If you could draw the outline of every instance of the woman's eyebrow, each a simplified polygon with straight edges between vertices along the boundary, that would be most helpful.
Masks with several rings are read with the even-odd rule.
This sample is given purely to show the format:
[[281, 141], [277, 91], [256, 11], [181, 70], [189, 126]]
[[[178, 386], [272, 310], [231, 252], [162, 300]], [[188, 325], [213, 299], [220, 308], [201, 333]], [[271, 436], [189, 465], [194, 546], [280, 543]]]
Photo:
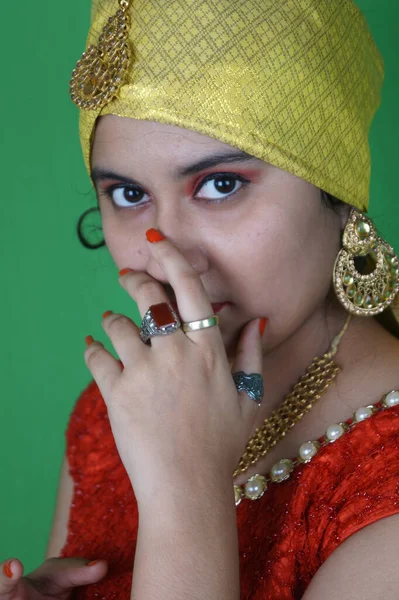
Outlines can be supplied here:
[[214, 167], [220, 164], [258, 160], [254, 157], [242, 151], [233, 151], [235, 152], [220, 153], [209, 156], [189, 165], [177, 168], [173, 173], [174, 178], [179, 179], [195, 174], [203, 170]]
[[[199, 172], [203, 170], [211, 168], [221, 164], [258, 160], [253, 156], [241, 151], [233, 151], [235, 152], [220, 153], [214, 154], [186, 166], [178, 167], [172, 174], [175, 179], [181, 179]], [[91, 172], [91, 178], [94, 183], [108, 179], [115, 179], [122, 182], [130, 184], [139, 185], [137, 181], [131, 178], [119, 174], [115, 172], [98, 167], [94, 167]]]
[[122, 182], [130, 184], [139, 185], [137, 181], [133, 179], [119, 174], [113, 171], [108, 170], [98, 167], [94, 167], [91, 172], [91, 179], [95, 184], [100, 181], [110, 179], [115, 179]]

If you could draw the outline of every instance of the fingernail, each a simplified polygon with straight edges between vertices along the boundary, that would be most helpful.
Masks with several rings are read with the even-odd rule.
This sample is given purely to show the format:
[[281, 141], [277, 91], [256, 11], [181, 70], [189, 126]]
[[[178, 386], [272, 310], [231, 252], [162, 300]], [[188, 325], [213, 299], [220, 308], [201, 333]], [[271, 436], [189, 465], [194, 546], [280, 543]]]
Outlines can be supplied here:
[[89, 346], [94, 343], [94, 338], [90, 335], [85, 338], [86, 345], [89, 347]]
[[100, 561], [96, 560], [94, 561], [92, 561], [85, 566], [92, 566], [98, 563]]
[[131, 269], [129, 268], [125, 268], [120, 271], [119, 272], [119, 276], [121, 277], [128, 273], [133, 272], [135, 272]]
[[113, 312], [111, 311], [106, 311], [102, 316], [103, 319], [105, 319], [109, 316], [113, 314]]
[[6, 576], [6, 577], [11, 578], [13, 577], [13, 573], [11, 568], [12, 560], [11, 560], [4, 564], [3, 571]]
[[260, 319], [259, 328], [260, 333], [261, 337], [262, 337], [265, 330], [267, 319], [263, 317], [263, 318]]
[[161, 232], [160, 233], [157, 229], [151, 228], [153, 229], [149, 229], [146, 233], [147, 240], [152, 243], [156, 243], [166, 239]]

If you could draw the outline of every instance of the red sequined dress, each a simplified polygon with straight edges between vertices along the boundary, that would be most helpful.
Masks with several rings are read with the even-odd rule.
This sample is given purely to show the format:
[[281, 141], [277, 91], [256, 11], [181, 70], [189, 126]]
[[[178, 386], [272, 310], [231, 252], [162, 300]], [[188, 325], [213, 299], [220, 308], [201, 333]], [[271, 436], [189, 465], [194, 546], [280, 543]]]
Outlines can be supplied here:
[[[237, 520], [240, 550], [241, 600], [285, 600], [300, 599], [317, 570], [338, 545], [360, 529], [382, 518], [399, 512], [399, 405], [380, 411], [356, 425], [340, 438], [322, 448], [310, 462], [297, 466], [289, 479], [281, 483], [271, 483], [261, 499], [254, 501], [244, 499], [237, 508]], [[131, 484], [118, 453], [112, 433], [105, 403], [96, 385], [93, 381], [80, 396], [72, 412], [66, 433], [67, 453], [74, 485], [74, 496], [69, 518], [67, 541], [59, 556], [64, 557], [80, 556], [91, 560], [103, 558], [109, 562], [108, 576], [97, 584], [75, 588], [72, 598], [82, 600], [129, 600], [138, 527], [138, 510]]]

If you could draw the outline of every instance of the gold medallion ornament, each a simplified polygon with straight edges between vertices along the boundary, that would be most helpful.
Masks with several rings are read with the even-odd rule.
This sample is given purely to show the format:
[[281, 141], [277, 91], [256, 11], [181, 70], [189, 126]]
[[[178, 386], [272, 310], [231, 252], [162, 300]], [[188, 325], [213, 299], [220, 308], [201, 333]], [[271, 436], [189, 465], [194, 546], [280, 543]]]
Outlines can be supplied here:
[[110, 17], [102, 31], [99, 39], [98, 46], [90, 45], [77, 63], [72, 75], [70, 86], [70, 94], [74, 103], [82, 109], [91, 110], [103, 108], [116, 96], [119, 90], [125, 82], [130, 62], [131, 53], [129, 45], [130, 18], [128, 11], [130, 0], [119, 0], [119, 8], [115, 15]]
[[[360, 316], [372, 316], [383, 312], [392, 302], [399, 291], [399, 263], [398, 258], [391, 246], [377, 235], [373, 222], [359, 211], [352, 209], [343, 234], [342, 248], [337, 257], [334, 268], [334, 287], [338, 298], [345, 308], [352, 314]], [[375, 268], [370, 273], [360, 274], [354, 260], [359, 257], [367, 257], [367, 265], [371, 265]]]

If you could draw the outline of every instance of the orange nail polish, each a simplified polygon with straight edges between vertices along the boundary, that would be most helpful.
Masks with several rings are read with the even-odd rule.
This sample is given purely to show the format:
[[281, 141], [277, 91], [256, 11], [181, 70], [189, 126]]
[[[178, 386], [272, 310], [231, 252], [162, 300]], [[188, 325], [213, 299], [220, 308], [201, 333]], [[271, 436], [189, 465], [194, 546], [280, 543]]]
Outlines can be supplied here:
[[97, 560], [95, 560], [90, 562], [85, 566], [92, 566], [98, 563], [99, 561]]
[[111, 311], [106, 311], [102, 316], [103, 319], [105, 319], [109, 316], [113, 314], [113, 312]]
[[119, 276], [121, 276], [121, 277], [128, 273], [133, 272], [135, 272], [131, 269], [129, 268], [125, 268], [120, 271], [119, 272]]
[[93, 343], [94, 343], [94, 338], [90, 335], [85, 338], [86, 345], [89, 346]]
[[6, 577], [11, 578], [13, 577], [13, 573], [11, 569], [11, 565], [12, 561], [9, 561], [4, 565], [3, 570], [3, 571], [6, 576]]
[[261, 318], [260, 321], [259, 328], [260, 334], [262, 337], [265, 330], [267, 319], [265, 318]]
[[146, 233], [147, 240], [152, 243], [156, 243], [166, 239], [165, 236], [163, 236], [161, 232], [160, 233], [157, 229], [151, 228], [153, 229], [149, 229]]

